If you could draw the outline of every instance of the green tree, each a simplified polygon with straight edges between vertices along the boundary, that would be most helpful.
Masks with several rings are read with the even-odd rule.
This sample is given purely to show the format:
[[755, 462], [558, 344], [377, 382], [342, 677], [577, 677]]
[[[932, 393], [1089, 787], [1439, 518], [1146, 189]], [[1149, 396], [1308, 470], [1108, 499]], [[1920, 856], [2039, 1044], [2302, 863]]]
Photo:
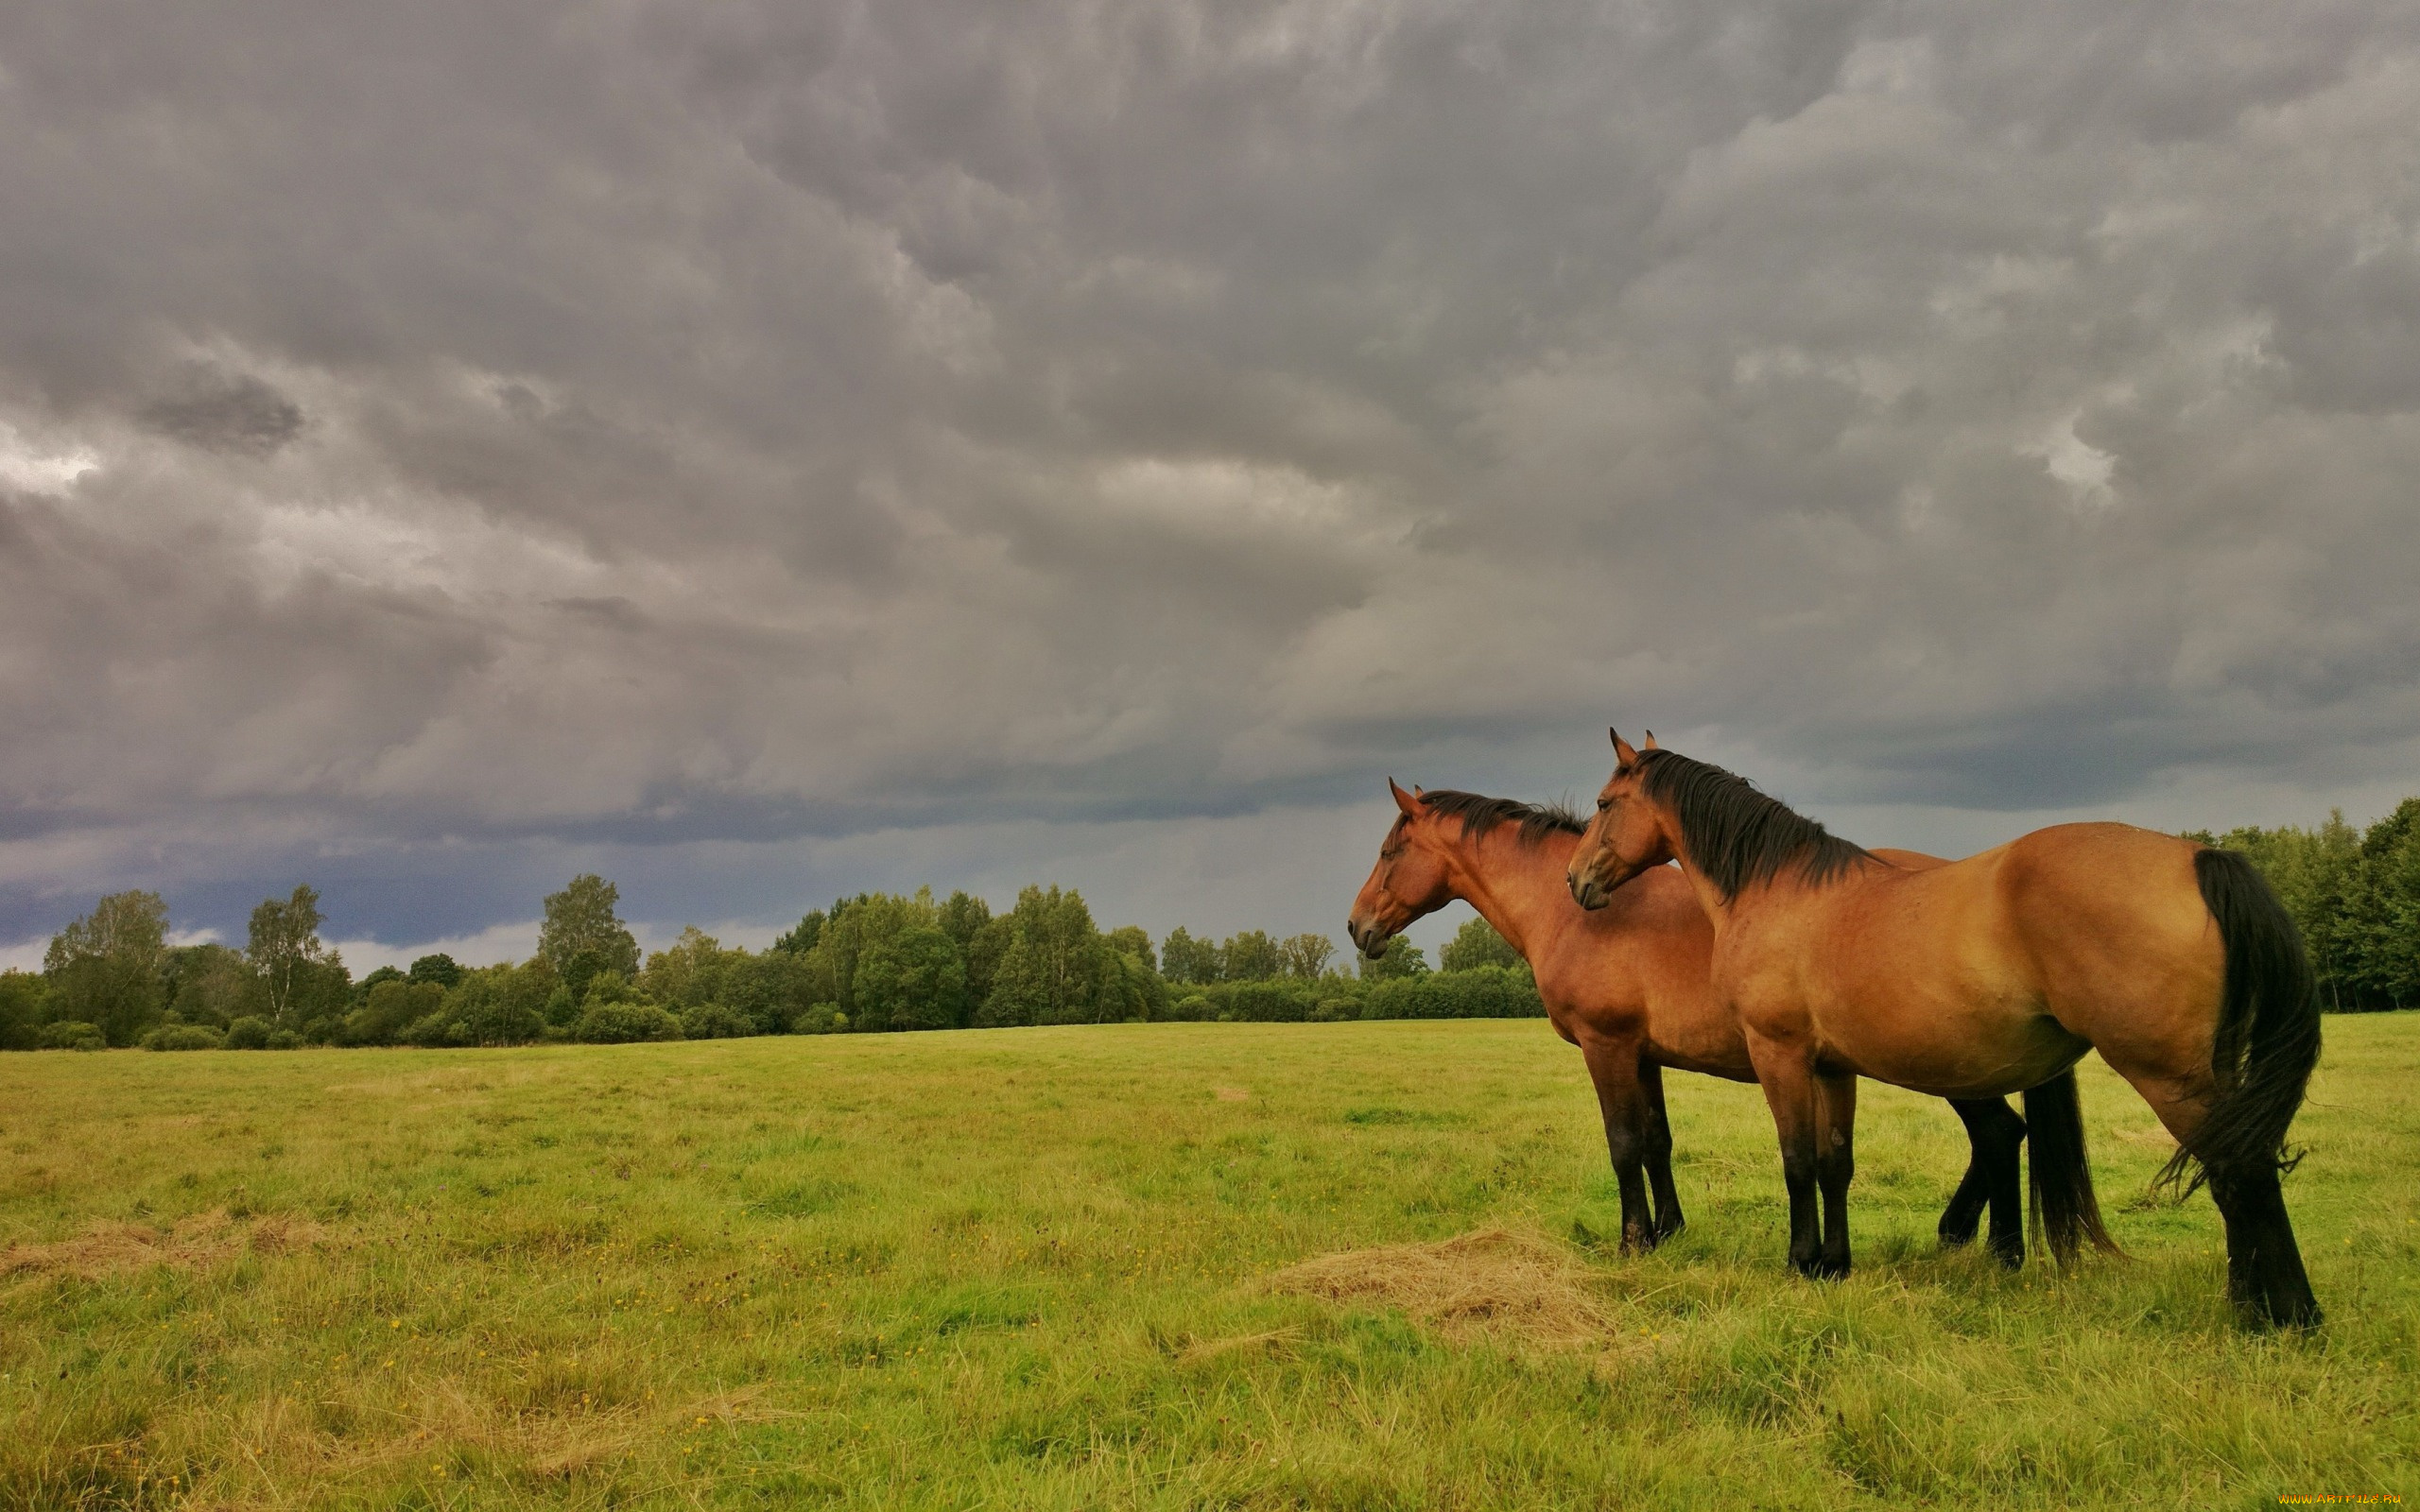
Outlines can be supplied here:
[[1325, 973], [1328, 963], [1336, 955], [1336, 948], [1328, 936], [1313, 933], [1304, 933], [1289, 937], [1279, 943], [1277, 948], [1282, 975], [1305, 981], [1317, 981]]
[[616, 971], [626, 978], [637, 975], [641, 963], [637, 942], [617, 913], [618, 888], [594, 873], [574, 878], [562, 891], [547, 897], [537, 950], [577, 998], [584, 996], [588, 984], [599, 971]]
[[963, 954], [971, 950], [976, 937], [992, 922], [993, 915], [987, 901], [959, 889], [955, 891], [938, 906], [938, 926]]
[[501, 965], [464, 973], [458, 983], [446, 992], [442, 1011], [449, 1022], [448, 1042], [486, 1046], [526, 1043], [540, 1039], [544, 1027], [544, 1008], [560, 982], [553, 967], [541, 955], [518, 966]]
[[813, 950], [819, 941], [827, 916], [821, 910], [812, 910], [803, 917], [799, 924], [776, 939], [769, 949], [789, 954], [803, 955]]
[[965, 964], [959, 947], [940, 927], [919, 923], [869, 945], [858, 958], [855, 995], [862, 1027], [873, 1031], [954, 1028], [963, 1022], [965, 1010]]
[[1278, 976], [1283, 972], [1284, 962], [1276, 942], [1265, 931], [1252, 930], [1239, 933], [1226, 939], [1220, 950], [1223, 981], [1266, 981]]
[[1039, 950], [1012, 929], [1003, 929], [1007, 943], [993, 971], [989, 991], [974, 1018], [977, 1027], [1009, 1027], [1046, 1022], [1051, 1005], [1047, 980], [1041, 965]]
[[860, 957], [869, 947], [890, 940], [910, 927], [939, 928], [940, 915], [927, 887], [911, 897], [879, 893], [862, 893], [835, 902], [808, 957], [820, 974], [828, 970], [833, 998], [816, 1000], [836, 1002], [856, 1030], [874, 1027], [863, 1022], [856, 996]]
[[465, 970], [447, 954], [434, 953], [417, 958], [409, 965], [408, 979], [418, 983], [430, 983], [449, 990], [463, 979]]
[[50, 985], [48, 1012], [53, 1021], [73, 1021], [95, 1024], [111, 1045], [130, 1045], [159, 1018], [164, 994], [166, 909], [158, 893], [130, 891], [100, 898], [93, 913], [72, 922], [50, 941], [44, 959], [44, 974]]
[[41, 975], [13, 969], [0, 972], [0, 1050], [31, 1050], [38, 1046], [40, 1027], [47, 1020], [46, 1007], [50, 986]]
[[1462, 971], [1489, 966], [1515, 969], [1527, 964], [1519, 954], [1484, 918], [1474, 917], [1463, 923], [1454, 937], [1440, 948], [1439, 970], [1445, 971]]
[[1221, 979], [1221, 967], [1218, 946], [1209, 940], [1193, 938], [1185, 928], [1180, 926], [1170, 931], [1163, 945], [1160, 961], [1161, 974], [1172, 984], [1206, 986]]
[[361, 1005], [347, 1014], [333, 1038], [337, 1043], [346, 1045], [385, 1045], [394, 1043], [411, 1025], [441, 1010], [447, 991], [434, 983], [415, 983], [401, 975], [382, 981], [370, 988]]
[[1097, 927], [1080, 891], [1052, 887], [1028, 886], [1020, 892], [1015, 907], [1001, 920], [1007, 939], [978, 1022], [999, 1024], [1095, 1022], [1104, 955], [1115, 955]]
[[814, 996], [815, 974], [810, 960], [804, 954], [771, 949], [757, 955], [735, 951], [719, 985], [721, 1004], [749, 1020], [757, 1034], [786, 1033], [813, 1003], [830, 1000]]
[[1383, 981], [1422, 976], [1428, 973], [1429, 968], [1421, 951], [1400, 934], [1391, 938], [1384, 955], [1377, 960], [1362, 959], [1358, 973], [1364, 981]]
[[1106, 937], [1112, 949], [1121, 954], [1134, 958], [1145, 970], [1157, 973], [1158, 960], [1148, 933], [1138, 926], [1128, 925], [1109, 932]]
[[273, 1026], [285, 1026], [297, 1005], [298, 988], [307, 997], [318, 974], [314, 970], [331, 959], [317, 932], [322, 921], [317, 890], [299, 885], [286, 900], [266, 899], [251, 913], [246, 959], [262, 983], [268, 1020]]
[[721, 986], [732, 957], [738, 953], [723, 951], [717, 939], [693, 926], [686, 927], [671, 948], [649, 955], [642, 980], [655, 1001], [676, 1011], [719, 1000]]
[[206, 943], [169, 949], [164, 982], [168, 1011], [182, 1022], [224, 1027], [240, 1017], [260, 1015], [265, 1009], [265, 983], [251, 968], [243, 954], [222, 945]]
[[2420, 1003], [2420, 798], [2407, 798], [2396, 809], [2369, 827], [2360, 839], [2359, 868], [2347, 901], [2347, 930], [2354, 966], [2349, 973], [2360, 996], [2371, 1003], [2397, 1008]]

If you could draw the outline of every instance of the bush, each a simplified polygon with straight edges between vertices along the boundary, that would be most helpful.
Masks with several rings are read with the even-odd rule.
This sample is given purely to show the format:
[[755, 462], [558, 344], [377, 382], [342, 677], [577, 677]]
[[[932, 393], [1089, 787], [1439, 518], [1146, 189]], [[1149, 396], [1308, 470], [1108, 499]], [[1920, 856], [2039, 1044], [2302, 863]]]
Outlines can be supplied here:
[[815, 1004], [800, 1011], [789, 1026], [792, 1033], [805, 1034], [846, 1032], [850, 1022], [837, 1004], [826, 1002]]
[[271, 1031], [267, 1022], [256, 1016], [245, 1016], [235, 1020], [227, 1029], [224, 1041], [226, 1048], [243, 1050], [268, 1049]]
[[1300, 1022], [1308, 1020], [1316, 999], [1311, 988], [1305, 984], [1275, 980], [1256, 980], [1221, 984], [1213, 1000], [1219, 1003], [1221, 1018], [1240, 1022]]
[[217, 1030], [201, 1025], [180, 1024], [162, 1026], [144, 1036], [141, 1041], [142, 1048], [151, 1051], [216, 1050], [224, 1047], [224, 1036]]
[[267, 1038], [264, 1048], [274, 1051], [298, 1049], [302, 1043], [302, 1038], [291, 1030], [280, 1028], [271, 1031]]
[[1374, 1020], [1544, 1017], [1546, 1011], [1528, 970], [1489, 966], [1471, 970], [1379, 980], [1370, 985], [1361, 1016]]
[[760, 1033], [757, 1024], [750, 1018], [719, 1003], [709, 1002], [687, 1009], [678, 1015], [682, 1038], [696, 1040], [750, 1037]]
[[1192, 993], [1171, 1005], [1167, 1015], [1169, 1020], [1179, 1022], [1209, 1022], [1216, 1016], [1216, 1006], [1208, 997], [1201, 993]]
[[1312, 1022], [1328, 1022], [1352, 1021], [1361, 1018], [1362, 1004], [1354, 998], [1338, 997], [1320, 1000], [1314, 1006], [1311, 1016]]
[[676, 1040], [683, 1038], [681, 1022], [670, 1012], [652, 1004], [606, 1002], [590, 1004], [572, 1025], [572, 1038], [585, 1043], [618, 1043], [657, 1040]]
[[79, 1021], [61, 1021], [43, 1025], [39, 1034], [39, 1048], [97, 1051], [105, 1047], [106, 1040], [100, 1029], [93, 1023]]

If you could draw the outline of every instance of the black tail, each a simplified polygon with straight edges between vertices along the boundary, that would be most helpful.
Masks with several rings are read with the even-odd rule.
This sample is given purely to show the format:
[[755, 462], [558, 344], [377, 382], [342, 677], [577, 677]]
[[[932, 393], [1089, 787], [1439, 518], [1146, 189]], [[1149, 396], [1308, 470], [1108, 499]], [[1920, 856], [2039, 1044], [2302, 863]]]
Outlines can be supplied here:
[[2062, 1268], [2072, 1263], [2085, 1241], [2106, 1253], [2121, 1252], [2103, 1225], [2090, 1176], [2075, 1072], [2071, 1070], [2023, 1093], [2030, 1149], [2031, 1220], [2037, 1243], [2045, 1245]]
[[2221, 934], [2225, 954], [2224, 986], [2211, 1056], [2217, 1093], [2207, 1117], [2161, 1172], [2158, 1181], [2188, 1193], [2213, 1174], [2291, 1169], [2284, 1146], [2287, 1130], [2299, 1107], [2321, 1048], [2320, 1012], [2315, 985], [2297, 928], [2259, 872], [2239, 853], [2213, 848], [2195, 853], [2199, 888]]

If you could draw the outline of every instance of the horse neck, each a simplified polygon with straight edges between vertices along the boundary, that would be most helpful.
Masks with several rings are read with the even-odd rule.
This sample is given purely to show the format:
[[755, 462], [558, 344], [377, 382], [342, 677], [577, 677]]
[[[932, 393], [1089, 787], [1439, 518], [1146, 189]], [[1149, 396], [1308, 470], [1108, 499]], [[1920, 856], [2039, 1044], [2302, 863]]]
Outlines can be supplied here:
[[[1698, 866], [1691, 856], [1675, 810], [1659, 806], [1658, 811], [1669, 849], [1679, 868], [1718, 936], [1733, 922], [1742, 904], [1750, 901], [1748, 892], [1727, 901], [1721, 891]], [[1760, 893], [1770, 889], [1751, 889]]]
[[1452, 837], [1444, 846], [1453, 894], [1471, 904], [1525, 958], [1533, 958], [1533, 949], [1542, 948], [1558, 922], [1573, 912], [1565, 871], [1579, 837], [1559, 831], [1524, 844], [1516, 825], [1507, 824], [1477, 838]]

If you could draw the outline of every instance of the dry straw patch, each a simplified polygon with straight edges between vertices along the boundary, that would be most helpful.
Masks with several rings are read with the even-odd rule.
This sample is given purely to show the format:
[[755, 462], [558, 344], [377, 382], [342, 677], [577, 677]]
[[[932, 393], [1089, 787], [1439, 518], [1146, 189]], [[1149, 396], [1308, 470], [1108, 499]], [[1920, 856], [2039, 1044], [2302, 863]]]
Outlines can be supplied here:
[[1611, 1319], [1591, 1284], [1591, 1274], [1566, 1249], [1538, 1233], [1490, 1228], [1442, 1241], [1340, 1252], [1302, 1263], [1268, 1278], [1272, 1290], [1314, 1296], [1342, 1303], [1394, 1307], [1458, 1342], [1478, 1335], [1509, 1337], [1542, 1348], [1578, 1349], [1605, 1343], [1614, 1331]]
[[20, 1243], [0, 1251], [0, 1276], [67, 1274], [88, 1279], [157, 1265], [184, 1269], [202, 1268], [227, 1261], [248, 1250], [271, 1255], [312, 1247], [325, 1242], [326, 1230], [307, 1220], [273, 1213], [241, 1224], [222, 1209], [187, 1216], [167, 1228], [120, 1222], [98, 1222], [75, 1238], [50, 1243]]

